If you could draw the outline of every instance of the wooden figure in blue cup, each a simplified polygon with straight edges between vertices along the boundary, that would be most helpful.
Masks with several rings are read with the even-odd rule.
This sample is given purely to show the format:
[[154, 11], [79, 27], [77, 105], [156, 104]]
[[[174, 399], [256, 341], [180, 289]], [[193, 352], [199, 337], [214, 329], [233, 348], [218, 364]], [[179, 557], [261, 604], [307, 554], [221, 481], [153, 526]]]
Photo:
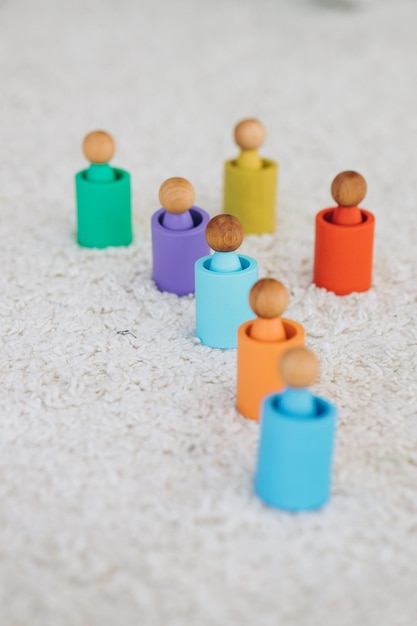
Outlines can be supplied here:
[[337, 411], [336, 407], [327, 400], [312, 394], [308, 388], [317, 379], [319, 367], [318, 360], [311, 351], [303, 347], [294, 347], [285, 352], [279, 361], [280, 375], [287, 387], [284, 391], [267, 396], [264, 400], [261, 413], [260, 438], [255, 483], [255, 492], [267, 505], [290, 511], [297, 511], [315, 509], [324, 505], [330, 497], [330, 490]]
[[214, 254], [200, 258], [195, 265], [196, 334], [203, 344], [216, 348], [235, 348], [237, 344], [237, 330], [242, 323], [254, 317], [249, 304], [249, 291], [258, 278], [258, 265], [254, 258], [236, 253], [243, 240], [244, 236], [243, 228], [239, 220], [231, 215], [223, 214], [216, 216], [209, 221], [206, 228], [206, 237], [208, 245], [214, 250]]

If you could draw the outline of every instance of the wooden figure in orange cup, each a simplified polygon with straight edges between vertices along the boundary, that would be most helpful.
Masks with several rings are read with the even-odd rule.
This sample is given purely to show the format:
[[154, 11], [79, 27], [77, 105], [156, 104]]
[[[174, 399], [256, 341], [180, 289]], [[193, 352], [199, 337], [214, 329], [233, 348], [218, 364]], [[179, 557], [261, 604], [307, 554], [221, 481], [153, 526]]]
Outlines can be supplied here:
[[304, 345], [305, 337], [304, 328], [297, 322], [280, 317], [288, 306], [288, 291], [282, 283], [272, 278], [263, 278], [254, 284], [249, 295], [250, 306], [257, 317], [242, 324], [238, 330], [237, 361], [237, 409], [246, 418], [258, 420], [260, 415], [261, 403], [265, 396], [275, 391], [280, 391], [284, 385], [277, 367], [280, 358], [289, 348]]
[[352, 292], [363, 292], [368, 290], [372, 283], [372, 266], [374, 231], [375, 219], [372, 213], [358, 206], [365, 197], [367, 189], [366, 181], [359, 173], [352, 171], [346, 171], [339, 174], [333, 181], [331, 188], [331, 193], [338, 206], [324, 209], [316, 215], [316, 228], [313, 282], [319, 287], [323, 287], [337, 295], [346, 295]]

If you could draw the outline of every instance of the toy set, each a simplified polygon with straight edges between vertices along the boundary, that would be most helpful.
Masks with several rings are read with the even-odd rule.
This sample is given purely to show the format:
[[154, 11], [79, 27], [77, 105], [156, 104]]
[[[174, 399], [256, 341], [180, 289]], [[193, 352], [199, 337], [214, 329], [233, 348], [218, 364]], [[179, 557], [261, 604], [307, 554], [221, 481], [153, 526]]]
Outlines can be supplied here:
[[[246, 418], [260, 421], [260, 438], [254, 491], [266, 503], [274, 507], [292, 511], [313, 509], [321, 506], [329, 499], [337, 410], [330, 402], [311, 393], [308, 388], [318, 376], [318, 360], [305, 346], [305, 330], [300, 323], [282, 317], [288, 304], [288, 291], [282, 283], [272, 278], [258, 279], [258, 261], [237, 252], [246, 233], [260, 234], [275, 232], [278, 165], [274, 161], [260, 157], [258, 150], [265, 138], [265, 129], [257, 119], [245, 119], [235, 127], [235, 140], [240, 149], [238, 157], [225, 163], [224, 178], [224, 212], [211, 219], [206, 211], [194, 205], [195, 193], [190, 181], [177, 177], [167, 179], [159, 189], [160, 207], [151, 217], [153, 279], [158, 289], [182, 296], [195, 293], [196, 335], [208, 347], [226, 349], [237, 348], [237, 409]], [[341, 296], [371, 288], [374, 227], [374, 215], [358, 206], [366, 195], [366, 182], [359, 173], [348, 171], [339, 174], [332, 183], [331, 192], [337, 206], [321, 210], [316, 217], [313, 283]], [[108, 164], [114, 153], [114, 142], [108, 133], [96, 131], [86, 135], [82, 149], [91, 166], [76, 175], [77, 240], [80, 245], [93, 248], [129, 245], [133, 240], [129, 173]]]

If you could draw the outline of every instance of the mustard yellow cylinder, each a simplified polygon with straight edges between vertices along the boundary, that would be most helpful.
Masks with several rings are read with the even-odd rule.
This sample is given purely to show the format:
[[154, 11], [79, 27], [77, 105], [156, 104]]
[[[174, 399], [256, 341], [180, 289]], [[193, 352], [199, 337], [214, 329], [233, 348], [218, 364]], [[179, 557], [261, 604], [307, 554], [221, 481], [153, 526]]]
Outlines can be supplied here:
[[242, 223], [245, 234], [261, 234], [274, 232], [276, 227], [276, 206], [278, 171], [278, 164], [272, 160], [262, 159], [262, 167], [258, 169], [246, 169], [238, 167], [236, 159], [225, 162], [224, 179], [224, 201], [223, 212], [237, 217]]

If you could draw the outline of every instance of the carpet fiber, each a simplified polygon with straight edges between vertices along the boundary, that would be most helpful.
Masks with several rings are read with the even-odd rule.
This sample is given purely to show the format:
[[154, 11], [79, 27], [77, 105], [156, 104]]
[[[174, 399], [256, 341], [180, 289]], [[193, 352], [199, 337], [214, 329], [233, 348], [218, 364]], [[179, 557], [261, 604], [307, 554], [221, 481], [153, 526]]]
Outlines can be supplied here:
[[[417, 132], [417, 6], [413, 1], [213, 0], [70, 2], [0, 1], [1, 112], [0, 135], [1, 288], [0, 487], [0, 626], [353, 626], [414, 626], [417, 614], [417, 389], [417, 235], [416, 212]], [[157, 292], [151, 278], [150, 216], [157, 210], [160, 182], [173, 175], [189, 178], [196, 189], [196, 203], [213, 215], [221, 211], [223, 161], [238, 153], [231, 134], [235, 122], [246, 116], [260, 117], [268, 131], [262, 154], [280, 162], [278, 229], [274, 235], [248, 236], [240, 250], [258, 259], [261, 277], [272, 276], [287, 284], [291, 300], [285, 316], [305, 325], [308, 345], [321, 360], [321, 376], [313, 390], [340, 407], [332, 499], [322, 511], [295, 515], [266, 508], [252, 493], [259, 426], [240, 417], [235, 408], [236, 352], [208, 349], [194, 337], [194, 300]], [[357, 169], [368, 181], [368, 194], [362, 205], [377, 217], [373, 287], [368, 293], [339, 297], [311, 285], [315, 212], [331, 204], [330, 183], [344, 169]], [[135, 243], [126, 249], [88, 250], [75, 245], [74, 173], [87, 165], [80, 149], [84, 134], [99, 127], [112, 133], [118, 146], [113, 163], [132, 172]]]

